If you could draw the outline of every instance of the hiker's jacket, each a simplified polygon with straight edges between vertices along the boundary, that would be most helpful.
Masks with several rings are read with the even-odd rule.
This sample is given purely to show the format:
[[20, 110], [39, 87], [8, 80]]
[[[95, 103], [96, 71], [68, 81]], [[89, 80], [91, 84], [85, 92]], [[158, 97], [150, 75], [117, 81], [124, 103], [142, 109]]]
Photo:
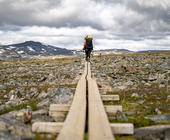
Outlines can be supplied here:
[[84, 48], [82, 49], [87, 50], [85, 49], [89, 50], [92, 49], [93, 51], [93, 45], [92, 40], [86, 40], [84, 44]]

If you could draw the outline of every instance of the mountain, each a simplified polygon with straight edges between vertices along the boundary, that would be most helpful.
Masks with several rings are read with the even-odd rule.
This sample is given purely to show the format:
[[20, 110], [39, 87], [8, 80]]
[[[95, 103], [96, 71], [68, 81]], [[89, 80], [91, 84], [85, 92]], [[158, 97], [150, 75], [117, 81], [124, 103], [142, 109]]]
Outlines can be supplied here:
[[22, 43], [16, 44], [6, 45], [0, 46], [0, 57], [7, 58], [21, 58], [31, 56], [45, 56], [62, 55], [73, 55], [73, 52], [70, 50], [64, 49], [66, 48], [61, 48], [49, 45], [44, 44], [39, 42], [29, 41], [27, 41]]

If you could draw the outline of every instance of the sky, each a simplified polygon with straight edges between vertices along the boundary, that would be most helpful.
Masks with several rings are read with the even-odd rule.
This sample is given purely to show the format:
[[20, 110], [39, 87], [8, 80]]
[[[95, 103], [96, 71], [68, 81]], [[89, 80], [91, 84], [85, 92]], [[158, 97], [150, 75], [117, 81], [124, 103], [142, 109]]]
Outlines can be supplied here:
[[127, 49], [135, 51], [144, 50], [161, 49], [170, 50], [170, 0], [0, 0], [0, 43], [5, 45], [9, 44], [18, 43], [31, 40], [41, 42], [59, 47], [70, 49], [82, 49], [84, 38], [87, 34], [92, 34], [94, 39], [94, 49]]

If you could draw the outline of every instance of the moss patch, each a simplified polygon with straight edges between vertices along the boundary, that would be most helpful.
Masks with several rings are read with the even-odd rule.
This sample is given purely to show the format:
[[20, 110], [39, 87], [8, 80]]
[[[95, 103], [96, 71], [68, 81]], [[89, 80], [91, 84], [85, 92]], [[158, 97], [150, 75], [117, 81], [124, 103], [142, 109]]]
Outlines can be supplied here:
[[4, 108], [1, 112], [0, 110], [0, 115], [13, 111], [15, 111], [23, 109], [27, 107], [28, 106], [30, 106], [32, 109], [32, 111], [36, 111], [38, 109], [37, 106], [37, 101], [33, 100], [33, 101], [26, 103], [25, 103], [15, 106], [7, 108]]
[[118, 140], [136, 140], [136, 138], [132, 136], [115, 136], [115, 139]]

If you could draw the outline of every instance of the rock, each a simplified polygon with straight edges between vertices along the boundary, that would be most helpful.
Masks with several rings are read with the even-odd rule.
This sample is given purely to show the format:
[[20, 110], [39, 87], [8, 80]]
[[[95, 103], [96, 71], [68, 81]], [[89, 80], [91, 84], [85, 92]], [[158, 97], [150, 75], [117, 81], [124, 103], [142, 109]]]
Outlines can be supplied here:
[[6, 89], [5, 88], [5, 86], [4, 85], [0, 85], [0, 90]]
[[156, 107], [155, 112], [159, 115], [163, 113], [157, 108]]
[[102, 77], [106, 77], [106, 74], [102, 73], [101, 76]]
[[159, 87], [160, 88], [164, 88], [166, 86], [164, 84], [160, 84]]
[[98, 87], [98, 88], [102, 88], [102, 84], [101, 83], [97, 83]]
[[17, 106], [20, 102], [20, 100], [18, 99], [13, 100], [15, 99], [12, 100], [5, 103], [5, 107], [8, 108], [15, 106]]
[[5, 94], [4, 97], [4, 99], [8, 99], [8, 95]]
[[170, 125], [153, 125], [155, 126], [144, 127], [136, 129], [135, 130], [134, 136], [138, 139], [147, 140], [167, 140], [164, 138], [167, 138], [170, 131]]
[[170, 115], [148, 115], [150, 116], [146, 116], [146, 118], [151, 120], [155, 122], [165, 122], [170, 121]]
[[16, 140], [15, 136], [11, 135], [10, 132], [6, 131], [2, 131], [4, 132], [0, 132], [0, 139], [3, 140]]
[[17, 92], [15, 90], [11, 90], [9, 93], [9, 95], [13, 95]]
[[32, 112], [33, 117], [37, 115], [47, 115], [48, 113], [48, 111], [44, 109], [42, 109]]
[[116, 113], [116, 120], [121, 121], [127, 121], [128, 119], [126, 115], [124, 115], [126, 114], [118, 110]]
[[145, 64], [145, 67], [149, 67], [151, 65], [149, 64]]
[[16, 114], [16, 118], [20, 120], [23, 120], [24, 113], [23, 109], [22, 111], [18, 111]]
[[11, 95], [11, 96], [9, 100], [11, 101], [15, 99], [16, 98], [15, 95]]
[[124, 90], [128, 88], [127, 87], [126, 85], [124, 85], [116, 87], [120, 90]]
[[150, 83], [146, 83], [143, 85], [150, 87], [152, 85]]
[[0, 122], [0, 131], [6, 131], [7, 130], [7, 126], [5, 122], [1, 121]]
[[3, 104], [4, 105], [0, 105], [0, 112], [1, 112], [5, 109], [5, 105]]
[[167, 62], [165, 62], [161, 64], [160, 67], [165, 70], [165, 69], [169, 70], [170, 68], [170, 64]]
[[132, 93], [131, 97], [135, 97], [136, 98], [140, 97], [138, 93]]
[[42, 78], [38, 80], [38, 82], [42, 82], [46, 81], [47, 77], [42, 77]]
[[19, 90], [18, 90], [16, 94], [18, 98], [21, 98], [23, 96]]
[[31, 128], [29, 127], [24, 126], [26, 125], [14, 125], [16, 126], [12, 125], [10, 126], [8, 127], [10, 128], [8, 128], [11, 134], [15, 136], [17, 136], [21, 138], [22, 137], [32, 137], [33, 135], [31, 131]]
[[37, 104], [37, 107], [40, 108], [48, 107], [49, 106], [51, 102], [50, 102], [49, 98], [47, 98], [43, 100]]
[[170, 129], [167, 129], [165, 132], [165, 140], [170, 140]]
[[37, 98], [40, 99], [44, 99], [48, 97], [49, 93], [43, 92], [41, 92], [38, 96]]
[[30, 91], [29, 96], [32, 98], [38, 96], [39, 93], [38, 92], [37, 88], [31, 88]]
[[58, 95], [58, 88], [48, 88], [47, 93], [50, 98], [54, 97], [57, 93]]
[[129, 81], [124, 84], [124, 85], [128, 86], [132, 86], [134, 83], [133, 82], [129, 80]]
[[73, 92], [68, 88], [59, 88], [57, 92], [57, 95], [51, 100], [55, 103], [59, 103], [63, 104], [66, 103], [70, 103], [73, 97]]
[[140, 99], [142, 100], [138, 100], [137, 103], [138, 103], [142, 105], [144, 105], [142, 104], [146, 101], [144, 100]]
[[157, 76], [149, 76], [148, 80], [152, 82], [152, 81], [156, 81], [157, 80]]
[[167, 98], [167, 100], [170, 100], [170, 95], [168, 95]]

